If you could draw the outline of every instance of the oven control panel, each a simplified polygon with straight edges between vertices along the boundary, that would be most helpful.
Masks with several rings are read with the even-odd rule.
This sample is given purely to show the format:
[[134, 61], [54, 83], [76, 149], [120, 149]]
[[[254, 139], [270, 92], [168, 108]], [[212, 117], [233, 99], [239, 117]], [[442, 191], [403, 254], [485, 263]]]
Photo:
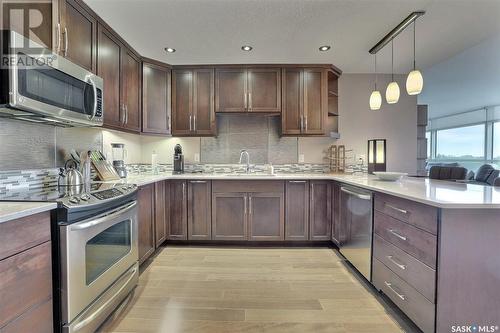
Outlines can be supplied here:
[[126, 195], [132, 192], [137, 189], [137, 185], [127, 184], [114, 185], [112, 184], [106, 184], [102, 187], [108, 187], [100, 190], [92, 191], [89, 193], [76, 194], [68, 196], [62, 199], [62, 203], [67, 206], [88, 205], [96, 204], [100, 202], [118, 198]]
[[100, 200], [105, 200], [120, 196], [121, 195], [124, 193], [119, 190], [120, 189], [114, 188], [112, 189], [110, 189], [101, 191], [94, 193], [92, 193], [93, 196]]

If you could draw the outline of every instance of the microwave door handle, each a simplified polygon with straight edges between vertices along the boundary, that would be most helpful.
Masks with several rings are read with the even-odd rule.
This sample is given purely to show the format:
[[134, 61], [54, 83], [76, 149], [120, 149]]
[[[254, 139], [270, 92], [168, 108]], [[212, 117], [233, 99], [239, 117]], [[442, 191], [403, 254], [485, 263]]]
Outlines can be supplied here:
[[90, 119], [90, 120], [94, 119], [97, 111], [98, 102], [98, 98], [97, 87], [94, 81], [89, 77], [87, 80], [88, 83], [90, 83], [93, 89], [94, 96], [94, 100], [92, 113]]
[[135, 201], [123, 207], [108, 215], [105, 215], [97, 219], [93, 218], [89, 221], [88, 222], [84, 222], [74, 225], [71, 226], [71, 231], [75, 231], [87, 229], [97, 225], [113, 219], [118, 216], [134, 208], [137, 204]]

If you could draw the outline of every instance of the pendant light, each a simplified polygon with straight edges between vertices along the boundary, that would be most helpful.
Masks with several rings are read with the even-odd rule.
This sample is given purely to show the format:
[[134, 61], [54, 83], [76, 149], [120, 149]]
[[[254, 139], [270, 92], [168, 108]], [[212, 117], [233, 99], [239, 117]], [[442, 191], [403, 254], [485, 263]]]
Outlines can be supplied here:
[[420, 94], [423, 88], [423, 77], [420, 71], [416, 69], [416, 57], [415, 55], [416, 51], [415, 42], [416, 44], [415, 21], [413, 23], [414, 32], [413, 41], [413, 49], [414, 53], [413, 62], [413, 69], [408, 75], [406, 82], [406, 90], [409, 95], [416, 95]]
[[387, 87], [386, 92], [386, 100], [388, 104], [394, 104], [398, 102], [400, 95], [400, 89], [398, 84], [394, 79], [394, 49], [393, 44], [394, 40], [391, 41], [392, 55], [391, 60], [392, 76], [392, 80]]
[[376, 53], [375, 56], [375, 84], [374, 91], [372, 91], [369, 102], [370, 108], [372, 110], [379, 110], [381, 107], [382, 101], [382, 97], [380, 91], [377, 90], [377, 62]]

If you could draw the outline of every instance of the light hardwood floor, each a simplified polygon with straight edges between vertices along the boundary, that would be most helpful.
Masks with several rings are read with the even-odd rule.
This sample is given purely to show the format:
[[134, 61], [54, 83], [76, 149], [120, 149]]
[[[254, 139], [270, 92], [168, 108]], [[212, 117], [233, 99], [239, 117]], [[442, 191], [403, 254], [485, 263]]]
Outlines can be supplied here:
[[169, 247], [162, 249], [140, 276], [139, 285], [127, 303], [102, 327], [101, 332], [154, 332], [171, 333], [184, 332], [203, 333], [274, 332], [278, 333], [305, 332], [359, 332], [382, 333], [401, 332], [402, 330], [376, 299], [343, 264], [341, 258], [330, 248], [231, 248]]

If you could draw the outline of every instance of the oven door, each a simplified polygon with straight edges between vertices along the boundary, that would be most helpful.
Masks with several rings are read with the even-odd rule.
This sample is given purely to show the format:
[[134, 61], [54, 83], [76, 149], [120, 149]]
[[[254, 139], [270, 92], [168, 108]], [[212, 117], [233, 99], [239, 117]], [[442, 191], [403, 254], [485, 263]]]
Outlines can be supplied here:
[[61, 267], [61, 312], [63, 324], [68, 324], [95, 300], [121, 276], [138, 261], [138, 247], [137, 202], [133, 201], [104, 214], [76, 223], [60, 227]]
[[[35, 48], [27, 49], [23, 47], [29, 42], [25, 37], [11, 30], [9, 38], [10, 55], [14, 60], [14, 65], [8, 67], [9, 73], [9, 104], [12, 109], [30, 112], [32, 117], [39, 118], [43, 117], [51, 120], [55, 124], [59, 123], [76, 125], [97, 126], [102, 125], [102, 107], [103, 79], [62, 57], [55, 55], [32, 41], [28, 43]], [[25, 118], [30, 116], [23, 111], [20, 115]]]

